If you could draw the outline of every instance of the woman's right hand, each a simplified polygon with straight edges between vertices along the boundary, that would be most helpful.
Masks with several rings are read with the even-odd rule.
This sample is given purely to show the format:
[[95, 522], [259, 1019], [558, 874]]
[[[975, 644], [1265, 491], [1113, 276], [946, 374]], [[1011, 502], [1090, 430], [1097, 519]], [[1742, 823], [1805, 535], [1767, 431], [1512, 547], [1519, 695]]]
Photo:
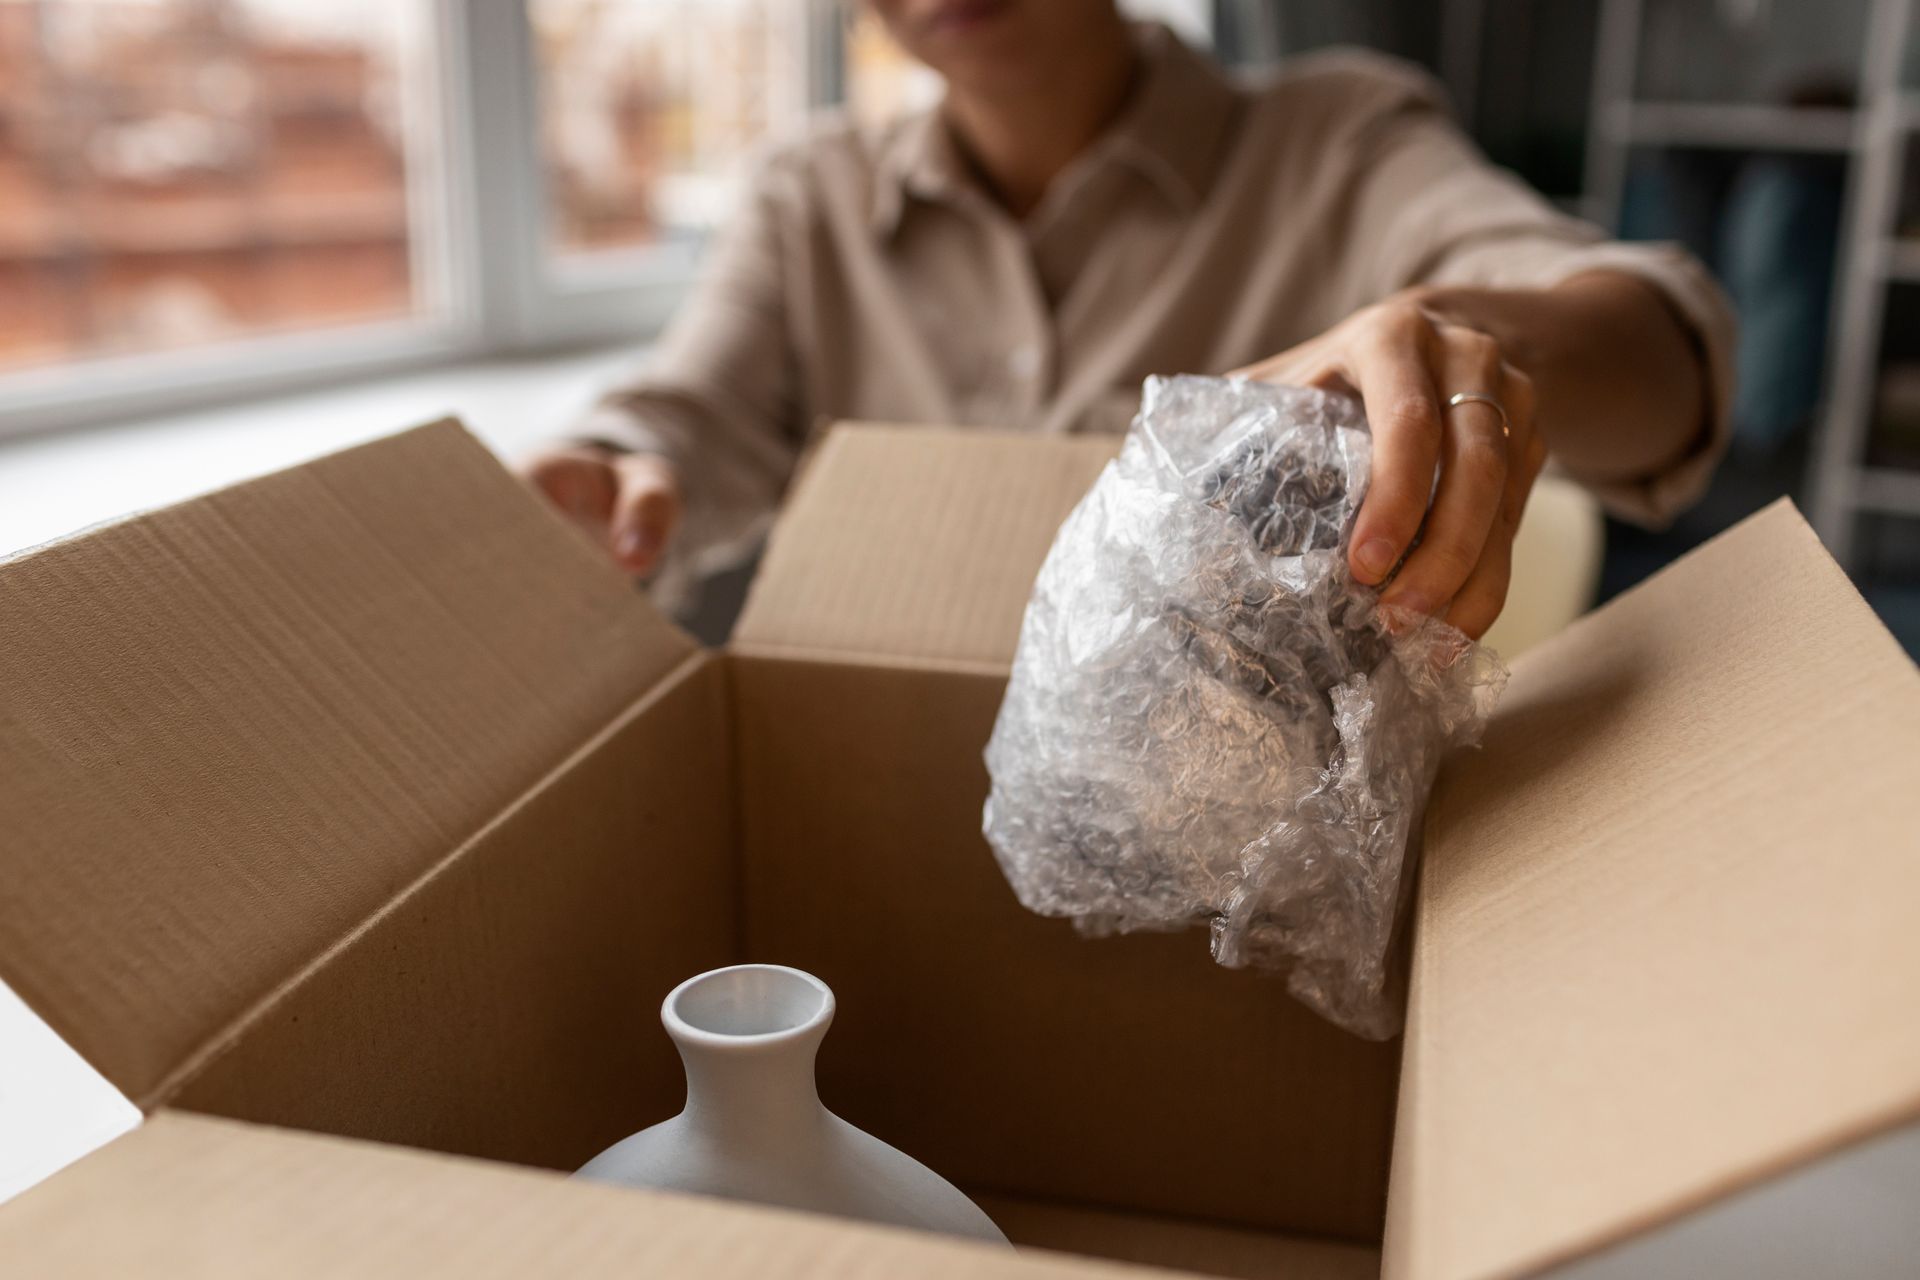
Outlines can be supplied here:
[[658, 567], [681, 518], [683, 503], [678, 473], [671, 463], [657, 454], [622, 453], [586, 443], [552, 446], [526, 458], [518, 468], [523, 477], [610, 554], [617, 564], [637, 578], [652, 574]]

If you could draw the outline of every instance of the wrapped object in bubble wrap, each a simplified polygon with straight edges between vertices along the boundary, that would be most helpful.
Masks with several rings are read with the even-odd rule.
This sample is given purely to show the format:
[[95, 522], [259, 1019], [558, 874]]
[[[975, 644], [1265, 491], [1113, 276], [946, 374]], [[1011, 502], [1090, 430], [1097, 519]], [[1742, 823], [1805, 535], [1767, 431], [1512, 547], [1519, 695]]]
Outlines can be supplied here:
[[1211, 924], [1213, 957], [1222, 965], [1285, 971], [1291, 993], [1340, 1026], [1375, 1039], [1396, 1034], [1404, 1012], [1389, 980], [1389, 954], [1412, 874], [1409, 846], [1444, 749], [1476, 740], [1507, 676], [1496, 656], [1438, 620], [1406, 617], [1397, 636], [1383, 622], [1375, 590], [1359, 585], [1347, 570], [1347, 541], [1368, 481], [1371, 440], [1359, 405], [1337, 394], [1232, 379], [1151, 378], [1123, 449], [1062, 526], [1034, 586], [1003, 705], [985, 755], [992, 779], [984, 830], [1011, 885], [1029, 910], [1073, 919], [1087, 933]]

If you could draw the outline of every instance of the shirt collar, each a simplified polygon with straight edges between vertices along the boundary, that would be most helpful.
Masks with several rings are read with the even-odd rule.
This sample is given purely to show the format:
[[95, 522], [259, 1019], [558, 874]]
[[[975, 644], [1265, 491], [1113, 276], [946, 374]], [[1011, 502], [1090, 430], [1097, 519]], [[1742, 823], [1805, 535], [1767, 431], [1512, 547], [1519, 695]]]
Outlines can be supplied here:
[[[1159, 23], [1136, 26], [1136, 39], [1141, 54], [1143, 79], [1117, 121], [1076, 161], [1076, 167], [1119, 162], [1133, 166], [1182, 212], [1191, 212], [1204, 200], [1219, 162], [1222, 141], [1232, 121], [1238, 103], [1233, 85], [1209, 58], [1191, 49]], [[899, 120], [881, 142], [871, 212], [873, 230], [884, 238], [896, 231], [910, 200], [951, 201], [961, 192], [978, 190], [938, 105], [934, 107]]]
[[975, 186], [938, 106], [896, 120], [882, 143], [877, 167], [872, 214], [873, 229], [884, 239], [897, 229], [909, 198], [939, 201], [953, 200], [961, 191]]

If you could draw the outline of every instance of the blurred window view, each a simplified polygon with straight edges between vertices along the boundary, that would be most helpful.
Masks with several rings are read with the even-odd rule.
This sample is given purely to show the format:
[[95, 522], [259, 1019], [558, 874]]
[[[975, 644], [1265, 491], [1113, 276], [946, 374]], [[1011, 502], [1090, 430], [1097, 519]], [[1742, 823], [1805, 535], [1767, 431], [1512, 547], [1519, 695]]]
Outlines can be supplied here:
[[799, 0], [531, 0], [529, 11], [536, 39], [554, 247], [563, 254], [641, 246], [710, 229], [723, 218], [754, 149], [770, 133], [799, 119], [808, 107], [809, 6]]
[[232, 337], [404, 316], [421, 308], [409, 207], [410, 131], [405, 122], [430, 71], [418, 4], [383, 0], [0, 0], [0, 368], [180, 347]]
[[[428, 319], [459, 327], [449, 297], [479, 297], [447, 250], [481, 223], [446, 185], [446, 164], [466, 121], [443, 118], [438, 105], [443, 64], [484, 94], [496, 76], [522, 74], [469, 32], [443, 49], [442, 0], [0, 0], [0, 373], [71, 366], [84, 359], [180, 350], [262, 335], [343, 333], [369, 323]], [[500, 165], [545, 186], [547, 241], [495, 236], [480, 252], [540, 259], [562, 268], [589, 263], [599, 283], [643, 283], [647, 249], [694, 244], [725, 218], [756, 151], [769, 137], [796, 130], [813, 102], [838, 100], [867, 125], [934, 103], [939, 80], [904, 56], [861, 0], [524, 0], [526, 54], [537, 77], [537, 156], [475, 139], [478, 166]], [[1128, 0], [1125, 8], [1172, 20], [1205, 39], [1204, 2]], [[686, 270], [683, 251], [662, 260], [668, 273]], [[605, 253], [625, 255], [608, 276]]]

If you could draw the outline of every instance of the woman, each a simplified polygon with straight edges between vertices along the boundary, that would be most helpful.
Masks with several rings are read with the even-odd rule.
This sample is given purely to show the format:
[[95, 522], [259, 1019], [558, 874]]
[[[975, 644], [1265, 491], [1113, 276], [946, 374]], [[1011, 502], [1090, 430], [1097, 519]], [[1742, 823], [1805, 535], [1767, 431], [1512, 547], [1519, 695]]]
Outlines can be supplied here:
[[767, 160], [643, 377], [608, 396], [578, 437], [529, 461], [529, 477], [636, 575], [747, 537], [774, 507], [808, 438], [833, 418], [956, 423], [1050, 432], [1123, 430], [1148, 373], [1225, 372], [1345, 389], [1363, 398], [1376, 438], [1375, 476], [1351, 540], [1351, 569], [1392, 604], [1443, 617], [1477, 637], [1505, 601], [1512, 538], [1531, 485], [1548, 454], [1623, 516], [1658, 523], [1698, 493], [1725, 439], [1731, 321], [1718, 292], [1693, 262], [1672, 249], [1611, 244], [1487, 163], [1450, 123], [1434, 85], [1402, 64], [1353, 52], [1303, 58], [1259, 87], [1240, 87], [1160, 27], [1131, 27], [1108, 0], [870, 0], [895, 40], [946, 80], [943, 103], [874, 135], [834, 120]]

